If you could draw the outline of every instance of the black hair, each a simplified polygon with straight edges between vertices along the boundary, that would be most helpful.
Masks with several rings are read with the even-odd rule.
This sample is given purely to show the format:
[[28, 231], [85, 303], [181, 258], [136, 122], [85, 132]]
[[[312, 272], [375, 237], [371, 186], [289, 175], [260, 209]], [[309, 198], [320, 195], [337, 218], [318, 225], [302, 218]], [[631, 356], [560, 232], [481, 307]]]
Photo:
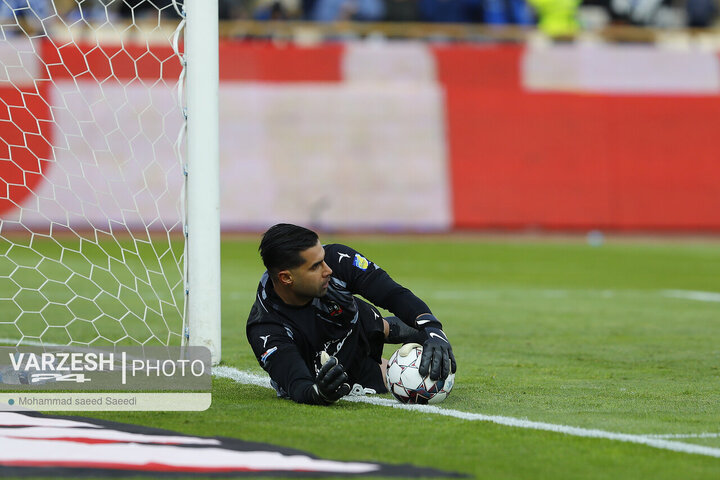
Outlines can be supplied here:
[[297, 267], [305, 262], [300, 253], [316, 245], [318, 241], [318, 235], [313, 231], [303, 227], [290, 224], [281, 223], [273, 226], [264, 233], [259, 248], [261, 258], [271, 277], [275, 277], [280, 271]]

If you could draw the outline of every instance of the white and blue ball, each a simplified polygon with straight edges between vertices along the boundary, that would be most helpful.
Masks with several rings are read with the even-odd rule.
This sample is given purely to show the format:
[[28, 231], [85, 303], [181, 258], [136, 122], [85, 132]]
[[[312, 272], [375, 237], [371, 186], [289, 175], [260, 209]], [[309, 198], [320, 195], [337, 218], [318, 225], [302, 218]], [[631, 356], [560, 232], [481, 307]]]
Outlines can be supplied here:
[[428, 376], [422, 377], [418, 370], [422, 355], [423, 349], [421, 345], [415, 343], [404, 345], [393, 354], [388, 361], [387, 378], [389, 388], [394, 397], [402, 403], [417, 404], [436, 404], [442, 402], [448, 395], [453, 388], [455, 375], [451, 373], [445, 380], [433, 381]]

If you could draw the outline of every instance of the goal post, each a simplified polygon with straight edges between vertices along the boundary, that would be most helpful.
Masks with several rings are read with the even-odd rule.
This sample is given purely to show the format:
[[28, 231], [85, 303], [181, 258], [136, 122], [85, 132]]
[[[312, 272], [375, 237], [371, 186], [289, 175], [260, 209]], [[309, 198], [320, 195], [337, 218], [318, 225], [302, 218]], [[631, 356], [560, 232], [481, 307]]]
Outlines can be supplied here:
[[209, 347], [214, 364], [220, 361], [220, 255], [218, 123], [218, 0], [126, 1], [18, 0], [0, 3], [0, 345], [184, 345]]
[[210, 349], [213, 363], [219, 363], [221, 356], [220, 225], [219, 160], [219, 63], [218, 0], [185, 0], [186, 17], [185, 48], [187, 75], [187, 193], [189, 201], [187, 205], [188, 285], [188, 341], [190, 346], [205, 346]]

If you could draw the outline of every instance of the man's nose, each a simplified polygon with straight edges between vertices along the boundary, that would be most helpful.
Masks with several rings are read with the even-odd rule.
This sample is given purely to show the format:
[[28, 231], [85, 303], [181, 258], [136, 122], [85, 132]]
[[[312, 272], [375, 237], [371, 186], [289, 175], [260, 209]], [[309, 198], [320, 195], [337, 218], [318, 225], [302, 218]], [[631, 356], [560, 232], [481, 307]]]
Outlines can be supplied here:
[[324, 276], [330, 276], [332, 273], [332, 269], [324, 262], [323, 264], [325, 269], [324, 274]]

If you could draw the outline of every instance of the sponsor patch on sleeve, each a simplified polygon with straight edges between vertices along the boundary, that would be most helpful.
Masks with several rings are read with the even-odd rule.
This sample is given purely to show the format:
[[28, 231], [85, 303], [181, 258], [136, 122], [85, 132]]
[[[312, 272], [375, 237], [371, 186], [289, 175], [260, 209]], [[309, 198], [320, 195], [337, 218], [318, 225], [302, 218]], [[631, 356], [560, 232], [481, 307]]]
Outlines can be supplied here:
[[367, 269], [369, 265], [369, 261], [365, 258], [359, 254], [355, 254], [353, 265], [362, 270], [366, 270]]
[[263, 366], [266, 366], [268, 358], [276, 351], [277, 351], [277, 346], [276, 346], [269, 349], [261, 356], [260, 360]]

